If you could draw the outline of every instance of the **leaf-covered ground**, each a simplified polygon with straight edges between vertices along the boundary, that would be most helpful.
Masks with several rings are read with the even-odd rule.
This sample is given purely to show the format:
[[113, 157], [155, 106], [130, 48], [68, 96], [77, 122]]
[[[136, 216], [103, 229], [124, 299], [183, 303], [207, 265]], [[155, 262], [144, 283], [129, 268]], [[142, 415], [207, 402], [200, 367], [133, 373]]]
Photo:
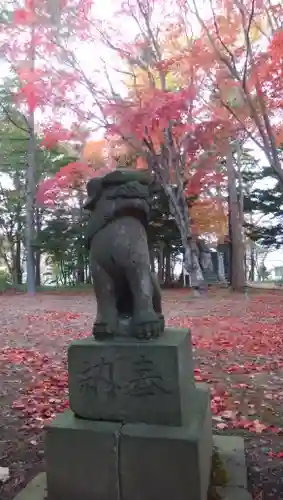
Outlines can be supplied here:
[[[249, 484], [255, 498], [283, 500], [283, 294], [270, 292], [251, 292], [248, 297], [233, 295], [226, 291], [211, 292], [208, 298], [194, 299], [184, 290], [163, 292], [164, 308], [167, 324], [183, 327], [191, 327], [193, 335], [196, 380], [208, 383], [210, 387], [214, 432], [240, 434], [245, 437], [249, 472]], [[1, 385], [0, 442], [0, 467], [10, 467], [10, 480], [0, 487], [0, 500], [11, 500], [19, 489], [39, 471], [44, 469], [42, 428], [45, 422], [67, 407], [66, 348], [72, 339], [89, 335], [95, 312], [95, 302], [93, 296], [81, 293], [57, 294], [39, 294], [35, 299], [22, 295], [1, 296], [0, 311], [1, 332], [0, 337], [0, 381]]]

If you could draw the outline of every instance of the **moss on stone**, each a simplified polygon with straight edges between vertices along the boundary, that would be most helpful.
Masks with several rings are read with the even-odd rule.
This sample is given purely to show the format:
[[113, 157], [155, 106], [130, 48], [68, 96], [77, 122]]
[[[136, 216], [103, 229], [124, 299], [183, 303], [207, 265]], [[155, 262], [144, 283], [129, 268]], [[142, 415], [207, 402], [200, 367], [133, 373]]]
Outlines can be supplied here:
[[221, 497], [218, 491], [218, 487], [224, 487], [228, 482], [228, 475], [220, 456], [218, 449], [215, 447], [213, 448], [212, 461], [211, 473], [210, 486], [208, 492], [208, 500], [221, 500]]

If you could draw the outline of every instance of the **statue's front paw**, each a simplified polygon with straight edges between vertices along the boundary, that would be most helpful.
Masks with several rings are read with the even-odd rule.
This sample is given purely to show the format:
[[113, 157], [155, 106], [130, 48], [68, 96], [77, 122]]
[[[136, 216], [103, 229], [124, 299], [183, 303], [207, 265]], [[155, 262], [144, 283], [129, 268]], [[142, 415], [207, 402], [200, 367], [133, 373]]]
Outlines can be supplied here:
[[98, 321], [94, 323], [94, 324], [92, 333], [97, 340], [106, 340], [112, 337], [114, 337], [115, 333], [114, 329], [113, 328], [109, 323], [101, 321]]
[[140, 340], [148, 340], [152, 339], [157, 338], [161, 335], [164, 329], [164, 319], [162, 315], [158, 315], [154, 313], [149, 312], [138, 318], [133, 318], [132, 329], [132, 336]]

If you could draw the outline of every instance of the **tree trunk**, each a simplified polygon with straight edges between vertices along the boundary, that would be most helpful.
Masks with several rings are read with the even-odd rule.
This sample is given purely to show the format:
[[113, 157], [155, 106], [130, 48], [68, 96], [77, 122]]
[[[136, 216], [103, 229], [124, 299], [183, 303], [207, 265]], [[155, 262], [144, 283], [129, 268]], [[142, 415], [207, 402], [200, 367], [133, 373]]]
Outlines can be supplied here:
[[241, 156], [242, 152], [240, 143], [237, 140], [235, 144], [236, 148], [236, 154], [237, 176], [238, 183], [237, 190], [238, 194], [239, 214], [239, 218], [241, 229], [243, 245], [244, 257], [244, 266], [245, 282], [247, 279], [247, 265], [246, 246], [246, 242], [244, 230], [244, 225], [245, 221], [244, 214], [244, 193], [242, 176], [241, 163]]
[[[35, 278], [36, 286], [39, 287], [41, 286], [41, 250], [37, 245], [35, 252]], [[38, 239], [40, 234], [41, 228], [41, 215], [39, 209], [35, 209], [35, 222], [37, 239]]]
[[170, 284], [171, 282], [171, 254], [170, 247], [166, 245], [164, 254], [165, 266], [165, 271], [164, 280], [166, 284]]
[[15, 283], [18, 285], [22, 285], [22, 274], [23, 276], [22, 267], [22, 222], [21, 218], [22, 206], [22, 200], [20, 199], [21, 185], [20, 178], [18, 170], [17, 170], [14, 177], [14, 183], [17, 194], [19, 198], [19, 201], [17, 205], [16, 212], [17, 219], [16, 223], [15, 246], [14, 272], [15, 276]]
[[[233, 241], [232, 218], [232, 205], [229, 187], [229, 177], [228, 180], [228, 208], [229, 238], [229, 283], [232, 288], [233, 274], [233, 254], [234, 250]], [[228, 167], [227, 170], [228, 172]]]
[[226, 281], [225, 272], [224, 261], [224, 257], [222, 252], [217, 251], [218, 269], [218, 278], [221, 283], [225, 283]]
[[163, 243], [160, 243], [159, 247], [158, 258], [158, 277], [159, 283], [163, 283], [163, 265], [164, 261], [163, 254]]
[[84, 269], [85, 277], [85, 283], [87, 284], [91, 284], [92, 280], [91, 282], [91, 277], [89, 268], [89, 264], [86, 258], [85, 263]]
[[241, 165], [241, 147], [238, 141], [236, 141], [236, 155], [237, 161], [236, 159], [237, 169], [238, 189], [237, 188], [238, 193], [239, 213], [239, 218], [241, 226], [243, 233], [244, 217], [244, 193], [242, 176]]
[[85, 273], [84, 258], [80, 250], [79, 250], [78, 254], [77, 271], [77, 283], [80, 284], [84, 284], [85, 282]]
[[15, 268], [16, 284], [18, 285], [22, 285], [22, 277], [21, 258], [21, 238], [19, 233], [17, 230], [16, 239], [16, 243], [15, 262]]
[[155, 267], [154, 250], [152, 249], [149, 250], [150, 260], [151, 270], [154, 274], [155, 272]]
[[[75, 281], [79, 284], [84, 284], [85, 282], [85, 271], [84, 246], [84, 242], [81, 233], [79, 246], [77, 248], [77, 266], [76, 279]], [[77, 195], [78, 197], [79, 213], [78, 222], [81, 226], [83, 223], [83, 213], [84, 195], [83, 190], [79, 186]]]
[[35, 284], [35, 273], [34, 250], [33, 244], [34, 240], [34, 210], [35, 188], [35, 141], [33, 124], [30, 124], [30, 127], [28, 143], [28, 156], [27, 179], [26, 202], [26, 250], [27, 272], [27, 285], [28, 293], [32, 295], [35, 294], [36, 289]]
[[[35, 280], [35, 273], [34, 250], [33, 246], [34, 238], [34, 212], [36, 188], [35, 175], [36, 177], [36, 166], [35, 155], [36, 151], [35, 132], [35, 121], [34, 110], [30, 109], [28, 121], [28, 133], [27, 160], [27, 170], [26, 193], [26, 258], [27, 266], [26, 264], [27, 276], [27, 290], [29, 294], [34, 295], [36, 291]], [[35, 38], [34, 25], [31, 28], [30, 55], [30, 68], [33, 72], [35, 68]]]
[[227, 156], [227, 170], [228, 182], [229, 202], [229, 206], [231, 230], [232, 255], [231, 264], [232, 267], [231, 272], [231, 285], [234, 290], [240, 292], [244, 290], [245, 284], [244, 254], [244, 247], [242, 235], [242, 228], [240, 220], [238, 197], [236, 182], [236, 174], [233, 162], [233, 157], [232, 146], [230, 146]]
[[[191, 219], [189, 213], [188, 205], [184, 190], [183, 169], [183, 161], [179, 152], [176, 151], [170, 125], [165, 132], [165, 144], [162, 154], [158, 155], [149, 147], [149, 152], [147, 158], [149, 169], [154, 172], [168, 198], [170, 211], [174, 219], [179, 232], [184, 250], [184, 258], [183, 263], [190, 276], [191, 286], [196, 290], [202, 288], [205, 282], [198, 258], [198, 254], [197, 247], [193, 239], [191, 229]], [[175, 177], [174, 184], [172, 182], [170, 172], [173, 172]]]
[[251, 242], [250, 245], [250, 266], [249, 281], [255, 281], [255, 266], [256, 268], [255, 255], [254, 242]]
[[61, 260], [60, 264], [60, 268], [61, 272], [60, 273], [62, 277], [63, 286], [65, 286], [66, 287], [68, 283], [68, 275], [65, 268], [65, 262]]
[[35, 279], [36, 287], [40, 287], [41, 285], [41, 255], [40, 250], [37, 249], [35, 255]]
[[180, 233], [181, 239], [184, 249], [184, 256], [183, 260], [184, 266], [190, 277], [190, 281], [191, 287], [197, 290], [202, 287], [205, 283], [198, 257], [198, 250], [197, 245], [192, 236], [190, 222], [190, 218], [187, 203], [183, 189], [180, 187], [175, 193], [170, 185], [164, 185], [165, 191], [169, 199], [169, 204], [171, 213], [174, 218]]

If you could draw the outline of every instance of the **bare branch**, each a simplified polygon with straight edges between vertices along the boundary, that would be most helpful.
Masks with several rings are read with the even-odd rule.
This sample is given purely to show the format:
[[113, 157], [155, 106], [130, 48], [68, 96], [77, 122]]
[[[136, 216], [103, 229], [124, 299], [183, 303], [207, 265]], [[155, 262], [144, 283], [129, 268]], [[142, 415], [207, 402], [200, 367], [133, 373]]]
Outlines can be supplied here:
[[[23, 131], [28, 133], [28, 129], [24, 128], [17, 123], [12, 117], [8, 110], [5, 106], [5, 105], [0, 102], [0, 106], [6, 117], [14, 126]], [[22, 113], [21, 115], [25, 121], [27, 121], [26, 118]]]
[[245, 12], [243, 8], [237, 0], [234, 0], [240, 12], [241, 16], [246, 48], [246, 52], [245, 59], [244, 68], [242, 80], [242, 85], [246, 94], [247, 92], [247, 77], [248, 63], [251, 62], [252, 54], [252, 50], [250, 38], [250, 31], [255, 11], [255, 0], [252, 0], [251, 11], [248, 20], [247, 27], [246, 25]]
[[[236, 64], [233, 53], [231, 52], [229, 48], [223, 41], [221, 37], [215, 13], [212, 2], [212, 0], [210, 0], [210, 4], [213, 17], [213, 21], [215, 30], [217, 37], [218, 40], [226, 52], [229, 54], [231, 63], [234, 71], [236, 70]], [[198, 21], [202, 23], [204, 28], [205, 24], [200, 17], [198, 13], [196, 5], [195, 0], [193, 0], [194, 5], [196, 10], [195, 14], [197, 15], [198, 19]]]

